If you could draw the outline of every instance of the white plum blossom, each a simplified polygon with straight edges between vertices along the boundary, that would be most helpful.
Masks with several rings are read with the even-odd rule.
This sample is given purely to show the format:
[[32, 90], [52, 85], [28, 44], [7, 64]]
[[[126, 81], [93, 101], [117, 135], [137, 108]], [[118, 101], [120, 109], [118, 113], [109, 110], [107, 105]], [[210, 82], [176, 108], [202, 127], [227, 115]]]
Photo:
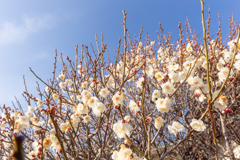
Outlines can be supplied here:
[[88, 90], [83, 90], [81, 93], [82, 99], [82, 101], [85, 105], [88, 101], [92, 96], [91, 92]]
[[66, 79], [65, 81], [69, 87], [70, 86], [74, 83], [73, 82], [71, 79]]
[[65, 130], [66, 132], [69, 127], [70, 129], [70, 127], [69, 123], [61, 123], [60, 125], [60, 129], [65, 132]]
[[164, 119], [163, 121], [162, 117], [159, 116], [159, 117], [155, 119], [154, 124], [154, 125], [156, 129], [160, 129], [163, 125], [164, 123]]
[[77, 112], [80, 114], [88, 114], [88, 107], [87, 106], [80, 103], [77, 105]]
[[173, 125], [168, 125], [168, 128], [169, 132], [175, 134], [175, 135], [179, 132], [184, 130], [184, 126], [180, 123], [176, 121], [175, 121], [171, 124]]
[[127, 123], [131, 120], [131, 116], [125, 116], [124, 119]]
[[163, 113], [168, 112], [171, 106], [171, 100], [169, 98], [161, 99], [163, 98], [158, 98], [158, 100], [156, 102], [156, 106], [159, 112]]
[[30, 126], [29, 118], [25, 116], [19, 116], [19, 119], [15, 121], [14, 126], [14, 130], [15, 132], [19, 132], [23, 130], [24, 129], [31, 127]]
[[140, 77], [136, 83], [136, 87], [141, 88], [142, 88], [143, 83], [144, 79], [142, 76], [141, 79]]
[[124, 138], [126, 136], [124, 135], [130, 136], [132, 128], [130, 124], [126, 123], [121, 123], [123, 122], [119, 121], [113, 125], [113, 130], [118, 137], [120, 138]]
[[188, 70], [184, 69], [186, 70], [184, 70], [180, 72], [178, 72], [178, 79], [181, 83], [185, 80], [187, 76]]
[[120, 148], [122, 149], [118, 152], [119, 151], [114, 151], [111, 157], [112, 157], [113, 160], [131, 160], [132, 158], [131, 159], [132, 151], [132, 150], [128, 148]]
[[203, 92], [199, 89], [197, 89], [194, 91], [196, 96], [195, 99], [201, 102], [202, 102], [207, 98], [204, 96], [205, 95], [201, 93]]
[[239, 60], [235, 61], [235, 62], [233, 66], [239, 71], [240, 71], [240, 60]]
[[173, 71], [177, 71], [179, 68], [179, 64], [170, 65], [172, 64], [168, 65], [168, 70], [172, 72]]
[[89, 123], [91, 120], [91, 116], [89, 115], [87, 115], [83, 117], [83, 122], [85, 123]]
[[163, 72], [158, 72], [155, 74], [155, 78], [159, 81], [161, 81], [164, 77], [164, 76]]
[[233, 149], [234, 157], [240, 159], [240, 145], [239, 145]]
[[160, 91], [158, 90], [154, 90], [153, 94], [152, 95], [152, 101], [156, 102], [159, 97], [160, 99]]
[[99, 93], [100, 96], [104, 98], [105, 98], [109, 95], [110, 91], [106, 88], [102, 88]]
[[60, 82], [59, 84], [60, 88], [66, 88], [67, 84], [66, 82]]
[[86, 81], [81, 84], [81, 88], [86, 88], [88, 86], [88, 82]]
[[43, 101], [39, 99], [38, 98], [37, 104], [40, 108], [43, 104]]
[[203, 121], [194, 119], [192, 119], [192, 123], [191, 121], [190, 126], [196, 131], [204, 131], [206, 128], [205, 123], [204, 125]]
[[101, 102], [96, 102], [92, 108], [93, 110], [93, 112], [98, 118], [106, 109], [105, 105]]
[[43, 145], [46, 149], [49, 148], [52, 144], [52, 142], [50, 138], [46, 137], [46, 139], [45, 137], [43, 141]]
[[163, 93], [166, 94], [172, 94], [174, 91], [174, 87], [172, 83], [171, 82], [167, 82], [161, 85], [161, 86], [163, 90]]
[[96, 97], [92, 97], [88, 100], [87, 104], [91, 109], [95, 104], [95, 103], [99, 102], [98, 98]]
[[112, 98], [113, 103], [116, 105], [124, 104], [123, 103], [124, 99], [123, 98], [119, 93], [118, 91]]
[[130, 100], [130, 102], [128, 106], [131, 111], [135, 113], [136, 112], [140, 111], [140, 109], [137, 103], [132, 100]]
[[44, 90], [46, 90], [44, 91], [48, 93], [50, 91], [50, 87], [46, 86]]
[[33, 116], [33, 112], [32, 111], [28, 111], [25, 113], [28, 118], [32, 117]]
[[56, 78], [59, 79], [63, 81], [64, 81], [65, 77], [65, 75], [63, 74], [60, 75]]
[[214, 103], [214, 107], [218, 108], [219, 110], [223, 110], [227, 108], [227, 104], [228, 100], [226, 97], [227, 96], [220, 96]]
[[192, 63], [189, 61], [187, 61], [183, 63], [183, 67], [187, 70], [191, 69], [189, 68], [192, 67]]
[[194, 90], [199, 89], [200, 86], [204, 86], [203, 80], [199, 77], [198, 76], [192, 77], [192, 76], [188, 78], [188, 82], [191, 87], [191, 90]]
[[58, 97], [58, 95], [56, 94], [52, 94], [52, 97], [55, 99], [59, 98]]
[[191, 47], [191, 43], [188, 43], [186, 47], [186, 51], [188, 52], [192, 52], [193, 50], [192, 45]]
[[177, 82], [178, 82], [178, 74], [173, 71], [168, 74], [168, 75], [172, 83]]
[[[225, 68], [222, 68], [218, 74], [218, 77], [220, 81], [224, 82], [225, 81], [227, 77], [229, 72], [229, 68], [227, 67], [223, 67]], [[230, 77], [233, 73], [231, 69], [230, 75]]]

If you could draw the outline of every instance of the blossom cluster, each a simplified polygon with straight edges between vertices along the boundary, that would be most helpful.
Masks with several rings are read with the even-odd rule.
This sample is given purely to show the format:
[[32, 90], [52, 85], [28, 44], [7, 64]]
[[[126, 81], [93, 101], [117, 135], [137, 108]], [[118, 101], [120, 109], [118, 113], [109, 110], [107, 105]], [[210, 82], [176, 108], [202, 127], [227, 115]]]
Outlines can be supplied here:
[[[115, 63], [111, 62], [105, 63], [103, 55], [108, 45], [103, 45], [93, 60], [87, 46], [83, 46], [83, 53], [78, 60], [77, 54], [75, 63], [66, 58], [69, 63], [69, 68], [61, 55], [62, 66], [60, 74], [54, 69], [53, 77], [46, 82], [38, 77], [46, 86], [43, 92], [39, 91], [38, 99], [26, 90], [23, 94], [28, 104], [28, 110], [24, 111], [21, 107], [13, 109], [9, 107], [1, 107], [2, 113], [0, 124], [1, 146], [0, 155], [6, 159], [10, 158], [10, 153], [14, 146], [12, 139], [13, 134], [22, 134], [27, 138], [23, 145], [25, 154], [28, 159], [64, 159], [68, 158], [79, 159], [111, 158], [115, 160], [137, 160], [150, 159], [155, 156], [159, 157], [172, 148], [171, 144], [185, 143], [185, 139], [191, 134], [201, 140], [201, 145], [192, 139], [191, 145], [198, 145], [200, 151], [211, 155], [213, 151], [205, 152], [205, 145], [216, 138], [215, 133], [222, 133], [221, 128], [220, 116], [230, 124], [229, 116], [236, 118], [232, 110], [236, 105], [240, 92], [239, 86], [240, 60], [240, 40], [232, 35], [231, 39], [225, 46], [218, 38], [214, 40], [208, 37], [208, 43], [202, 45], [197, 39], [196, 35], [191, 33], [192, 41], [187, 31], [188, 37], [185, 41], [182, 37], [175, 44], [171, 44], [170, 37], [166, 38], [160, 27], [162, 40], [152, 41], [146, 35], [146, 43], [141, 42], [140, 38], [135, 44], [125, 38], [126, 44], [124, 52], [118, 51]], [[182, 145], [179, 154], [189, 150], [188, 145]], [[234, 150], [235, 157], [239, 157], [239, 147]], [[235, 124], [232, 128], [233, 134], [239, 125]], [[56, 69], [57, 59], [56, 52], [54, 67]], [[196, 148], [190, 152], [195, 155]], [[187, 24], [187, 30], [191, 29]], [[209, 136], [213, 132], [213, 137]], [[232, 112], [225, 112], [231, 110]]]

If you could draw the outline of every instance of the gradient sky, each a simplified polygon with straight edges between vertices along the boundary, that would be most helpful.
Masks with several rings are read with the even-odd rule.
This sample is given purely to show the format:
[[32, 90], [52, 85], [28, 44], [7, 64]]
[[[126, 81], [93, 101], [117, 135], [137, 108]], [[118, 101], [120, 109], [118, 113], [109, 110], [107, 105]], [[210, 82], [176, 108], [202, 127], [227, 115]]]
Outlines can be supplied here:
[[[139, 33], [141, 27], [143, 24], [143, 33], [149, 32], [151, 40], [157, 40], [156, 32], [158, 29], [158, 22], [161, 21], [165, 33], [172, 31], [174, 40], [177, 40], [179, 35], [178, 24], [180, 21], [185, 26], [186, 17], [189, 18], [192, 29], [199, 33], [199, 39], [202, 35], [201, 14], [201, 6], [199, 0], [106, 0], [61, 0], [53, 1], [43, 0], [39, 1], [35, 0], [25, 0], [17, 1], [9, 0], [0, 2], [0, 62], [0, 107], [4, 104], [11, 107], [15, 95], [19, 100], [23, 108], [27, 108], [27, 104], [21, 95], [24, 90], [24, 86], [22, 77], [25, 75], [28, 91], [36, 95], [36, 79], [29, 70], [30, 66], [43, 80], [52, 77], [54, 50], [57, 49], [58, 53], [62, 52], [64, 57], [68, 56], [74, 58], [76, 44], [95, 45], [95, 32], [98, 36], [100, 41], [101, 32], [104, 32], [104, 42], [108, 44], [108, 50], [111, 57], [115, 56], [114, 48], [118, 47], [118, 40], [123, 34], [123, 28], [122, 23], [123, 21], [122, 10], [126, 10], [127, 14], [127, 27], [132, 36]], [[218, 13], [220, 13], [224, 38], [228, 33], [228, 17], [233, 15], [236, 21], [240, 21], [240, 0], [205, 0], [205, 9], [211, 8], [211, 27], [210, 34], [216, 35], [218, 24]]]

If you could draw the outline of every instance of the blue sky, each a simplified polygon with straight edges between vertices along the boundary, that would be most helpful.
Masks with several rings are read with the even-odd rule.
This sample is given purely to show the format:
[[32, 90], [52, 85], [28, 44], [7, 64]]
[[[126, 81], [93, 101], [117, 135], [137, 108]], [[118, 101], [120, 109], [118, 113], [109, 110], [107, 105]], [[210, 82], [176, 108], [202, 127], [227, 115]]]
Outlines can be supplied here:
[[[22, 76], [25, 75], [29, 93], [36, 94], [36, 79], [29, 70], [30, 66], [43, 80], [52, 77], [54, 50], [57, 49], [58, 53], [62, 52], [64, 57], [68, 56], [73, 58], [75, 53], [75, 44], [95, 45], [95, 33], [97, 33], [100, 41], [101, 32], [104, 32], [104, 42], [108, 44], [108, 50], [111, 58], [115, 55], [114, 48], [118, 47], [118, 39], [123, 35], [122, 18], [122, 10], [126, 10], [127, 14], [127, 26], [132, 36], [139, 33], [142, 24], [145, 34], [148, 29], [151, 40], [157, 40], [156, 30], [158, 30], [158, 21], [162, 23], [165, 33], [172, 31], [174, 40], [177, 40], [179, 34], [178, 29], [178, 23], [182, 22], [183, 28], [188, 15], [192, 29], [202, 37], [201, 12], [200, 0], [102, 0], [74, 0], [65, 1], [61, 0], [55, 1], [40, 0], [42, 1], [26, 0], [16, 1], [10, 0], [6, 1], [2, 0], [0, 3], [0, 56], [1, 54], [0, 63], [0, 107], [4, 104], [8, 106], [12, 106], [11, 101], [14, 100], [14, 95], [19, 99], [23, 107], [27, 107], [27, 103], [24, 100], [21, 95], [24, 90], [24, 86]], [[233, 14], [236, 21], [240, 21], [239, 6], [240, 8], [240, 0], [205, 0], [205, 9], [211, 8], [211, 34], [216, 35], [218, 24], [217, 14], [220, 13], [221, 17], [224, 38], [228, 33], [228, 17]]]

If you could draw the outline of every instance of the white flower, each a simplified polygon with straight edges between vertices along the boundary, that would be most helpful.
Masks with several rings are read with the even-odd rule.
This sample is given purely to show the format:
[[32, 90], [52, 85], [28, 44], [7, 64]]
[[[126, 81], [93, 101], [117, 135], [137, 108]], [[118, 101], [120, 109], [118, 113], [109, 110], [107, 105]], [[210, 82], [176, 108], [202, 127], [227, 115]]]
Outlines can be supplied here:
[[138, 105], [137, 106], [137, 102], [136, 104], [133, 100], [130, 100], [130, 102], [128, 106], [131, 111], [135, 113], [135, 112], [140, 111], [140, 109]]
[[88, 86], [88, 82], [86, 81], [81, 84], [81, 88], [86, 88]]
[[123, 104], [123, 100], [124, 100], [122, 96], [117, 92], [113, 97], [112, 100], [115, 105]]
[[32, 127], [36, 130], [41, 130], [43, 128], [41, 128], [45, 122], [46, 121], [42, 121], [38, 122], [33, 122], [34, 126]]
[[164, 119], [163, 121], [162, 117], [159, 117], [155, 119], [154, 124], [154, 125], [156, 129], [160, 129], [163, 125], [164, 123]]
[[188, 78], [188, 82], [190, 86], [191, 84], [191, 89], [193, 90], [198, 89], [200, 86], [204, 87], [204, 85], [203, 80], [199, 77], [198, 76], [192, 77], [192, 76]]
[[131, 156], [132, 152], [132, 150], [128, 148], [120, 148], [122, 149], [118, 152], [119, 151], [114, 151], [111, 157], [113, 160], [132, 160]]
[[169, 98], [161, 99], [163, 98], [158, 98], [158, 100], [156, 102], [156, 106], [159, 112], [163, 113], [168, 112], [171, 106], [171, 100]]
[[144, 78], [142, 76], [141, 79], [140, 77], [136, 83], [136, 87], [141, 88], [142, 88], [142, 85], [144, 84], [142, 84], [144, 80]]
[[167, 94], [172, 94], [174, 91], [174, 87], [172, 83], [168, 82], [165, 83], [161, 85], [161, 86], [163, 90], [164, 93]]
[[85, 123], [89, 123], [91, 120], [91, 116], [89, 115], [87, 115], [83, 117], [83, 122]]
[[36, 156], [35, 151], [32, 151], [28, 154], [25, 155], [30, 159], [32, 159]]
[[37, 103], [37, 104], [40, 108], [43, 104], [43, 101], [42, 100], [38, 100]]
[[179, 81], [178, 80], [178, 74], [173, 71], [172, 72], [168, 74], [169, 78], [170, 78], [172, 83]]
[[184, 130], [184, 127], [181, 123], [174, 121], [171, 127], [169, 124], [168, 127], [169, 132], [175, 134], [175, 135], [179, 132]]
[[227, 96], [221, 96], [218, 98], [219, 99], [214, 102], [214, 106], [220, 110], [223, 110], [227, 108], [227, 104], [228, 100], [226, 97]]
[[114, 151], [111, 157], [113, 160], [118, 160], [118, 151]]
[[151, 66], [148, 67], [150, 68], [146, 70], [146, 72], [148, 76], [148, 77], [153, 78], [154, 76], [154, 68]]
[[65, 75], [63, 74], [60, 75], [56, 78], [59, 79], [63, 81], [65, 79]]
[[70, 129], [69, 123], [61, 123], [60, 125], [60, 129], [65, 132], [65, 130], [66, 132], [69, 127]]
[[80, 122], [80, 120], [81, 114], [77, 112], [71, 115], [71, 120], [78, 122]]
[[67, 85], [71, 86], [73, 83], [74, 82], [70, 79], [68, 79], [64, 81], [68, 84]]
[[184, 68], [188, 70], [189, 70], [189, 69], [191, 66], [191, 62], [189, 61], [187, 61], [183, 63]]
[[66, 82], [60, 82], [59, 84], [60, 88], [66, 88], [67, 84]]
[[208, 91], [208, 85], [203, 83], [199, 85], [199, 87], [203, 92], [204, 93], [206, 94]]
[[25, 116], [20, 116], [19, 118], [19, 122], [22, 123], [27, 124], [25, 125], [29, 126], [29, 118]]
[[[235, 57], [236, 60], [240, 60], [240, 53], [237, 53]], [[239, 41], [239, 45], [240, 47], [240, 43]]]
[[[17, 112], [15, 112], [11, 114], [10, 117], [11, 119], [15, 119], [16, 120], [18, 116], [19, 113]], [[2, 118], [6, 118], [6, 114], [4, 113], [2, 113]]]
[[192, 52], [193, 50], [190, 43], [188, 43], [186, 49], [187, 52]]
[[128, 122], [131, 120], [131, 117], [129, 116], [125, 116], [124, 119], [127, 123]]
[[7, 124], [5, 122], [1, 122], [0, 124], [0, 128], [4, 128]]
[[164, 77], [164, 76], [163, 72], [158, 72], [155, 74], [155, 78], [159, 81], [161, 81]]
[[33, 112], [34, 110], [35, 109], [31, 106], [28, 106], [28, 111]]
[[223, 53], [224, 60], [227, 62], [229, 62], [229, 60], [233, 58], [234, 53], [230, 51], [224, 50]]
[[109, 95], [110, 91], [106, 88], [102, 88], [99, 93], [100, 96], [104, 98], [105, 98]]
[[95, 103], [99, 102], [98, 98], [96, 97], [92, 97], [88, 100], [87, 104], [91, 109], [95, 104]]
[[87, 90], [83, 90], [81, 94], [82, 98], [82, 101], [85, 105], [88, 101], [92, 96], [91, 92]]
[[181, 83], [185, 80], [186, 76], [187, 76], [188, 70], [184, 70], [180, 72], [178, 72], [178, 77], [179, 75], [178, 79]]
[[55, 99], [59, 98], [58, 97], [58, 95], [56, 94], [52, 94], [52, 97]]
[[119, 121], [113, 125], [113, 130], [118, 137], [120, 138], [124, 138], [126, 136], [124, 135], [130, 136], [130, 133], [132, 129], [131, 125], [127, 123], [123, 123], [120, 121]]
[[240, 60], [236, 60], [238, 61], [235, 61], [234, 66], [239, 72], [240, 70]]
[[44, 91], [48, 93], [50, 90], [50, 89], [47, 85], [44, 90], [46, 90]]
[[199, 89], [196, 89], [195, 92], [196, 96], [195, 99], [201, 102], [205, 100], [207, 98], [204, 96], [205, 95], [201, 93], [203, 92]]
[[179, 64], [175, 64], [173, 65], [168, 65], [168, 70], [171, 71], [177, 71], [179, 68]]
[[194, 119], [192, 119], [192, 123], [191, 121], [190, 125], [194, 130], [199, 131], [204, 131], [206, 128], [205, 123], [204, 125], [203, 121]]
[[[52, 148], [58, 152], [59, 152], [60, 148], [61, 150], [61, 146], [59, 142], [60, 141], [55, 141], [57, 142], [53, 142], [52, 147]], [[64, 146], [66, 146], [66, 143], [63, 143]]]
[[96, 102], [92, 108], [93, 110], [93, 112], [98, 118], [106, 109], [105, 105], [101, 102]]
[[20, 120], [16, 120], [14, 124], [14, 132], [19, 132], [26, 128], [27, 127], [26, 123], [21, 122]]
[[33, 116], [32, 113], [32, 111], [28, 111], [25, 113], [28, 118], [29, 116], [29, 118]]
[[159, 97], [160, 99], [160, 91], [158, 90], [154, 90], [153, 94], [152, 95], [152, 101], [156, 102]]
[[[225, 68], [222, 68], [218, 74], [219, 80], [223, 82], [226, 80], [229, 70], [229, 68], [227, 67], [223, 67]], [[230, 76], [231, 76], [233, 72], [232, 71], [231, 69]]]
[[50, 138], [46, 137], [46, 139], [45, 137], [43, 141], [43, 145], [45, 148], [49, 148], [51, 146], [52, 142]]
[[87, 106], [80, 103], [77, 105], [77, 112], [80, 114], [88, 114], [88, 107]]
[[238, 146], [237, 147], [233, 149], [234, 157], [236, 158], [240, 158], [240, 145]]

